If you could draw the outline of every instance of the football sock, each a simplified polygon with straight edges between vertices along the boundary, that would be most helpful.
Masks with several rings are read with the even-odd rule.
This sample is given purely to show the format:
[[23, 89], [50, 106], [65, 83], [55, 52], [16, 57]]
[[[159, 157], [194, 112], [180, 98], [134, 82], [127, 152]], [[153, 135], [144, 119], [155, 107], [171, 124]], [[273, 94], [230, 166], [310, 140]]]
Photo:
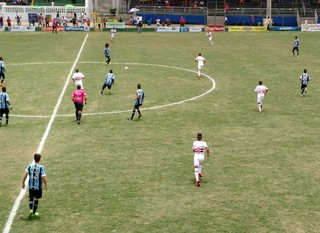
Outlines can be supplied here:
[[8, 125], [9, 116], [6, 116], [6, 125]]
[[31, 198], [29, 198], [29, 209], [32, 210], [33, 208], [33, 199]]
[[76, 113], [76, 120], [78, 120], [78, 112], [77, 109], [75, 115]]
[[199, 164], [198, 167], [198, 173], [202, 173], [202, 165]]
[[37, 200], [34, 201], [33, 209], [33, 213], [34, 215], [36, 211], [38, 206], [39, 201]]
[[139, 109], [137, 110], [139, 115], [140, 117], [141, 115], [141, 113]]
[[198, 70], [198, 77], [200, 77], [201, 73], [200, 74], [200, 70]]
[[199, 181], [199, 173], [198, 166], [195, 166], [194, 168], [194, 172], [196, 181]]
[[133, 111], [131, 117], [132, 120], [135, 114], [135, 111]]
[[0, 126], [2, 122], [2, 117], [0, 117]]

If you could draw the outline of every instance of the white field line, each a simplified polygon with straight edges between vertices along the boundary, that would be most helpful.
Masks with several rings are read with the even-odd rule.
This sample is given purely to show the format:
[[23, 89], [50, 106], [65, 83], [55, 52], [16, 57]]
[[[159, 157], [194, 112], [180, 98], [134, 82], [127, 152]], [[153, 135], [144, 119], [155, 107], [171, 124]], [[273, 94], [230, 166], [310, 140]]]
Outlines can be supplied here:
[[[58, 100], [51, 116], [48, 124], [44, 134], [41, 140], [37, 150], [37, 153], [41, 153], [41, 152], [50, 132], [52, 124], [53, 124], [54, 120], [57, 115], [57, 113], [62, 101], [62, 99], [66, 91], [68, 84], [70, 81], [72, 74], [79, 59], [83, 49], [88, 37], [88, 34], [87, 34], [78, 53], [76, 60], [75, 60], [67, 78]], [[20, 204], [26, 192], [27, 188], [27, 184], [26, 183], [26, 188], [21, 190], [18, 197], [17, 198], [10, 213], [9, 217], [4, 228], [3, 233], [9, 233], [11, 229], [12, 224], [15, 217]]]
[[[215, 82], [212, 77], [202, 73], [202, 76], [204, 76], [208, 78], [212, 83], [212, 87], [207, 91], [197, 96], [177, 102], [162, 105], [145, 108], [140, 108], [144, 110], [151, 110], [169, 107], [176, 105], [182, 104], [187, 102], [195, 100], [204, 96], [208, 94], [214, 90], [215, 88]], [[193, 70], [188, 69], [171, 66], [154, 64], [134, 63], [125, 63], [113, 62], [113, 64], [122, 65], [132, 65], [149, 66], [153, 66], [173, 69], [185, 71], [194, 73], [198, 72]], [[123, 110], [106, 112], [92, 113], [84, 113], [83, 115], [89, 116], [100, 115], [105, 115], [123, 113], [132, 111], [132, 109], [128, 109], [130, 110]], [[11, 114], [10, 116], [16, 117], [27, 118], [47, 118], [51, 117], [49, 115], [45, 116], [37, 115], [19, 115]], [[34, 63], [29, 63], [9, 64], [12, 65], [19, 65], [50, 64], [66, 64], [71, 62], [52, 62], [44, 63], [36, 62]], [[73, 114], [58, 114], [60, 115], [56, 115], [56, 117], [72, 117], [75, 115]], [[103, 62], [80, 62], [77, 64], [88, 64], [101, 63]]]

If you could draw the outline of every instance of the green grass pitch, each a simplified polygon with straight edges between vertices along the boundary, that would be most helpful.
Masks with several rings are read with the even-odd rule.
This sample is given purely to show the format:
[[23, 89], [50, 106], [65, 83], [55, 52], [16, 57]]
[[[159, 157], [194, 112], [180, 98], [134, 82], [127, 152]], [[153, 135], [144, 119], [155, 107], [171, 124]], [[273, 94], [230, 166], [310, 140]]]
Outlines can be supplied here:
[[[215, 43], [212, 47], [203, 33], [138, 33], [119, 32], [110, 47], [112, 60], [109, 66], [105, 65], [103, 51], [105, 42], [109, 42], [109, 34], [105, 32], [90, 32], [76, 66], [85, 76], [84, 85], [88, 99], [81, 125], [76, 125], [71, 95], [76, 86], [70, 81], [42, 151], [42, 163], [46, 169], [49, 191], [44, 193], [39, 205], [40, 218], [29, 221], [27, 195], [23, 199], [11, 227], [11, 232], [84, 232], [219, 232], [320, 232], [320, 206], [319, 153], [320, 123], [318, 106], [320, 97], [319, 65], [320, 43], [318, 34], [305, 32], [237, 33], [215, 33], [213, 38]], [[6, 84], [13, 106], [9, 126], [0, 128], [1, 161], [0, 178], [0, 228], [4, 228], [13, 205], [19, 194], [25, 167], [31, 162], [45, 131], [58, 99], [75, 62], [87, 33], [15, 33], [3, 32], [0, 37], [0, 56], [4, 57], [7, 72]], [[211, 156], [205, 162], [201, 187], [196, 188], [194, 183], [192, 143], [200, 131], [210, 148]], [[133, 106], [136, 86], [140, 82], [146, 94], [141, 120], [128, 121]], [[197, 81], [195, 58], [200, 51], [207, 61], [202, 71], [216, 82], [214, 90], [194, 100], [185, 102], [210, 90], [214, 85], [206, 76]], [[99, 96], [105, 73], [112, 68], [117, 78], [111, 95]], [[256, 95], [253, 91], [260, 79], [270, 90], [264, 101], [263, 113], [257, 112]], [[312, 78], [306, 96], [301, 97], [299, 77], [305, 67]], [[293, 38], [297, 35], [301, 42], [300, 57], [292, 56]]]

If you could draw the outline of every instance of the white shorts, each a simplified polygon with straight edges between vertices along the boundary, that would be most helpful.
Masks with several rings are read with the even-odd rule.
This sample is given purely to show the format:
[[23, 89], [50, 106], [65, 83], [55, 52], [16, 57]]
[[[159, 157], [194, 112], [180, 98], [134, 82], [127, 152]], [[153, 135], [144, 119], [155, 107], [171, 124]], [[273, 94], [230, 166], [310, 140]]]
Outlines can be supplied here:
[[265, 95], [259, 94], [258, 94], [257, 98], [257, 102], [260, 103], [262, 103], [263, 100]]
[[200, 70], [203, 66], [204, 65], [198, 65], [198, 70]]
[[204, 159], [204, 155], [195, 155], [194, 158], [194, 166], [202, 165], [203, 162], [205, 158]]

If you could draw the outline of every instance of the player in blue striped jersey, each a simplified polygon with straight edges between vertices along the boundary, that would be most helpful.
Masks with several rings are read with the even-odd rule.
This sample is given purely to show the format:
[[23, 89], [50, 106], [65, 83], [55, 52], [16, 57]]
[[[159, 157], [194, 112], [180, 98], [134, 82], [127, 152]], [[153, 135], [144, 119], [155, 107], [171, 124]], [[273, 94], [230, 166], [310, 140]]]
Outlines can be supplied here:
[[109, 45], [107, 42], [105, 45], [104, 54], [107, 60], [106, 61], [107, 64], [109, 64], [111, 60], [110, 54], [110, 50]]
[[297, 51], [297, 57], [299, 57], [299, 49], [300, 41], [297, 36], [295, 36], [294, 43], [292, 51], [293, 57], [295, 55], [295, 51]]
[[3, 57], [0, 57], [0, 72], [1, 84], [4, 82], [5, 78], [5, 74], [6, 70], [5, 72]]
[[311, 79], [307, 72], [307, 69], [304, 69], [303, 73], [300, 77], [301, 87], [301, 96], [302, 96], [307, 93], [307, 87], [308, 83], [310, 80]]
[[37, 209], [39, 204], [39, 200], [42, 196], [42, 181], [45, 185], [45, 187], [47, 191], [48, 187], [46, 179], [46, 175], [45, 171], [44, 166], [40, 165], [39, 163], [41, 159], [41, 155], [37, 153], [35, 154], [34, 155], [34, 163], [29, 164], [24, 175], [22, 183], [22, 188], [25, 189], [26, 185], [25, 186], [25, 182], [28, 176], [29, 176], [29, 183], [28, 181], [29, 187], [29, 218], [31, 218], [34, 216], [38, 216], [39, 214], [40, 213], [36, 212]]
[[8, 125], [9, 117], [9, 113], [11, 109], [12, 111], [12, 105], [10, 101], [9, 95], [6, 92], [6, 87], [2, 87], [2, 92], [0, 94], [0, 127], [1, 127], [3, 115], [5, 114], [6, 116], [6, 125]]
[[109, 94], [111, 94], [111, 86], [114, 85], [115, 81], [114, 83], [115, 75], [113, 73], [112, 69], [110, 69], [109, 74], [108, 72], [105, 76], [105, 80], [104, 83], [102, 87], [101, 94], [102, 95], [105, 88], [108, 87]]
[[143, 90], [141, 88], [141, 84], [138, 84], [137, 87], [136, 95], [137, 97], [135, 99], [134, 109], [133, 109], [131, 117], [128, 118], [131, 120], [133, 120], [136, 110], [137, 110], [139, 115], [138, 118], [140, 118], [142, 116], [140, 111], [139, 107], [142, 106], [144, 99], [145, 95]]

